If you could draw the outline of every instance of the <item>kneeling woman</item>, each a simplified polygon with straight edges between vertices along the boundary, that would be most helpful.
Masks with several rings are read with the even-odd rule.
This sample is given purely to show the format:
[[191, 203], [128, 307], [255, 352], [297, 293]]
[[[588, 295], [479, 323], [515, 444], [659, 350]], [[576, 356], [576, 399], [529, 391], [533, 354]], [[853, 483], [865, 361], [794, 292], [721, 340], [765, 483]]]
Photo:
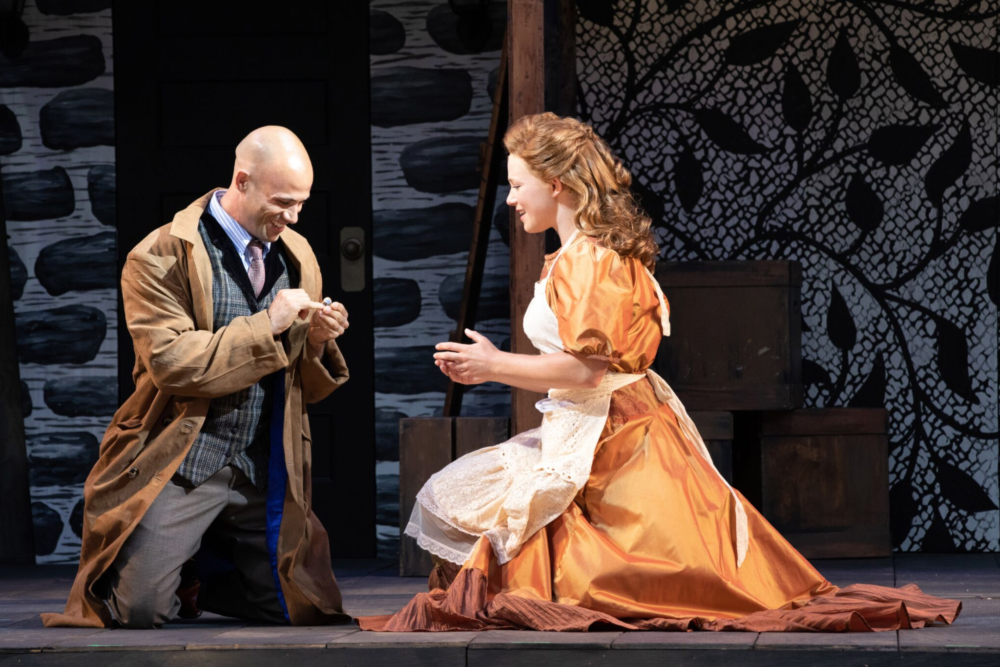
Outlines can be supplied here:
[[523, 628], [542, 630], [586, 630], [597, 624], [627, 629], [788, 630], [887, 630], [955, 620], [961, 603], [925, 595], [914, 585], [898, 589], [859, 584], [840, 589], [825, 579], [716, 471], [700, 435], [673, 391], [650, 369], [662, 336], [669, 334], [669, 306], [651, 273], [658, 250], [650, 232], [650, 220], [637, 207], [629, 191], [631, 175], [589, 126], [572, 119], [543, 114], [522, 118], [505, 135], [511, 191], [508, 201], [529, 233], [557, 230], [563, 246], [548, 258], [524, 319], [524, 331], [542, 355], [502, 353], [476, 332], [467, 332], [474, 344], [438, 344], [437, 366], [454, 381], [469, 384], [494, 381], [549, 394], [538, 406], [544, 414], [543, 425], [503, 443], [468, 454], [434, 475], [421, 490], [405, 532], [436, 557], [435, 590], [418, 595], [395, 616], [361, 618], [362, 628], [389, 631], [427, 631]]

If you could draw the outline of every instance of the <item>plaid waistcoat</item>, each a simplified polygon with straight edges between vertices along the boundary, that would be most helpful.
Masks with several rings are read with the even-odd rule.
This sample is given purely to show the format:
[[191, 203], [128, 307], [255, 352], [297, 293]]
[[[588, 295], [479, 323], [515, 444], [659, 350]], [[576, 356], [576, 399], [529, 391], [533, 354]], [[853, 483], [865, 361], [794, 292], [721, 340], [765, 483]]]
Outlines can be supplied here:
[[[238, 392], [212, 400], [203, 427], [177, 472], [179, 476], [197, 487], [226, 465], [232, 465], [240, 470], [261, 490], [266, 490], [270, 442], [269, 428], [272, 400], [271, 377], [264, 377], [256, 384]], [[232, 242], [217, 221], [206, 210], [198, 229], [209, 253], [213, 275], [213, 332], [227, 325], [236, 317], [249, 316], [268, 308], [278, 291], [290, 287], [289, 271], [279, 241], [272, 243], [265, 262], [266, 280], [260, 300], [255, 297], [247, 274]]]

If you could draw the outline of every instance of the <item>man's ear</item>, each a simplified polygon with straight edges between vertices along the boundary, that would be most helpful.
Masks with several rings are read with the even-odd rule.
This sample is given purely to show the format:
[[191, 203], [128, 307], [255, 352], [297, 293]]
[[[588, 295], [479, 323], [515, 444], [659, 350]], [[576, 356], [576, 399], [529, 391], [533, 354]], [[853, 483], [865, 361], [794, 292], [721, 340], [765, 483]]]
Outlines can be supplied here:
[[237, 173], [235, 178], [237, 189], [241, 192], [245, 193], [248, 185], [249, 178], [249, 174], [241, 169]]

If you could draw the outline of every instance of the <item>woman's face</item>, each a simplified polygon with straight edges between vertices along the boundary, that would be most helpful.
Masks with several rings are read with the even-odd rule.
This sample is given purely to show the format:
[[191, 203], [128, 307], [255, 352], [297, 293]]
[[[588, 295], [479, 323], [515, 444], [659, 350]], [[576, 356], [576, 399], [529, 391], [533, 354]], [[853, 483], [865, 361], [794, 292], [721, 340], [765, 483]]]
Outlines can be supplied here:
[[538, 233], [555, 227], [558, 207], [556, 197], [557, 193], [552, 183], [548, 183], [540, 179], [531, 172], [524, 160], [512, 154], [508, 159], [508, 174], [511, 187], [506, 203], [514, 208], [526, 232], [531, 233]]

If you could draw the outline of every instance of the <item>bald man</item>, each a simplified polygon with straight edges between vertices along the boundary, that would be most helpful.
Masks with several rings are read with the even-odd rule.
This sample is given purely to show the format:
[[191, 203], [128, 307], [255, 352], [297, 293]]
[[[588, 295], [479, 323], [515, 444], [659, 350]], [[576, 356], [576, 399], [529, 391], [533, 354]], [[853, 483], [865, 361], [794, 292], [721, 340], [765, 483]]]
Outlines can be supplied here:
[[135, 392], [117, 411], [101, 445], [100, 458], [86, 481], [80, 568], [64, 613], [43, 616], [46, 626], [155, 628], [176, 618], [195, 618], [203, 609], [224, 615], [277, 623], [318, 624], [348, 621], [331, 568], [328, 536], [311, 509], [311, 438], [305, 404], [322, 400], [348, 379], [347, 368], [335, 341], [349, 327], [347, 311], [337, 302], [324, 305], [320, 271], [309, 243], [292, 229], [310, 194], [314, 172], [305, 148], [291, 130], [264, 126], [238, 144], [231, 186], [206, 194], [130, 251], [122, 273], [123, 308], [136, 353]]

